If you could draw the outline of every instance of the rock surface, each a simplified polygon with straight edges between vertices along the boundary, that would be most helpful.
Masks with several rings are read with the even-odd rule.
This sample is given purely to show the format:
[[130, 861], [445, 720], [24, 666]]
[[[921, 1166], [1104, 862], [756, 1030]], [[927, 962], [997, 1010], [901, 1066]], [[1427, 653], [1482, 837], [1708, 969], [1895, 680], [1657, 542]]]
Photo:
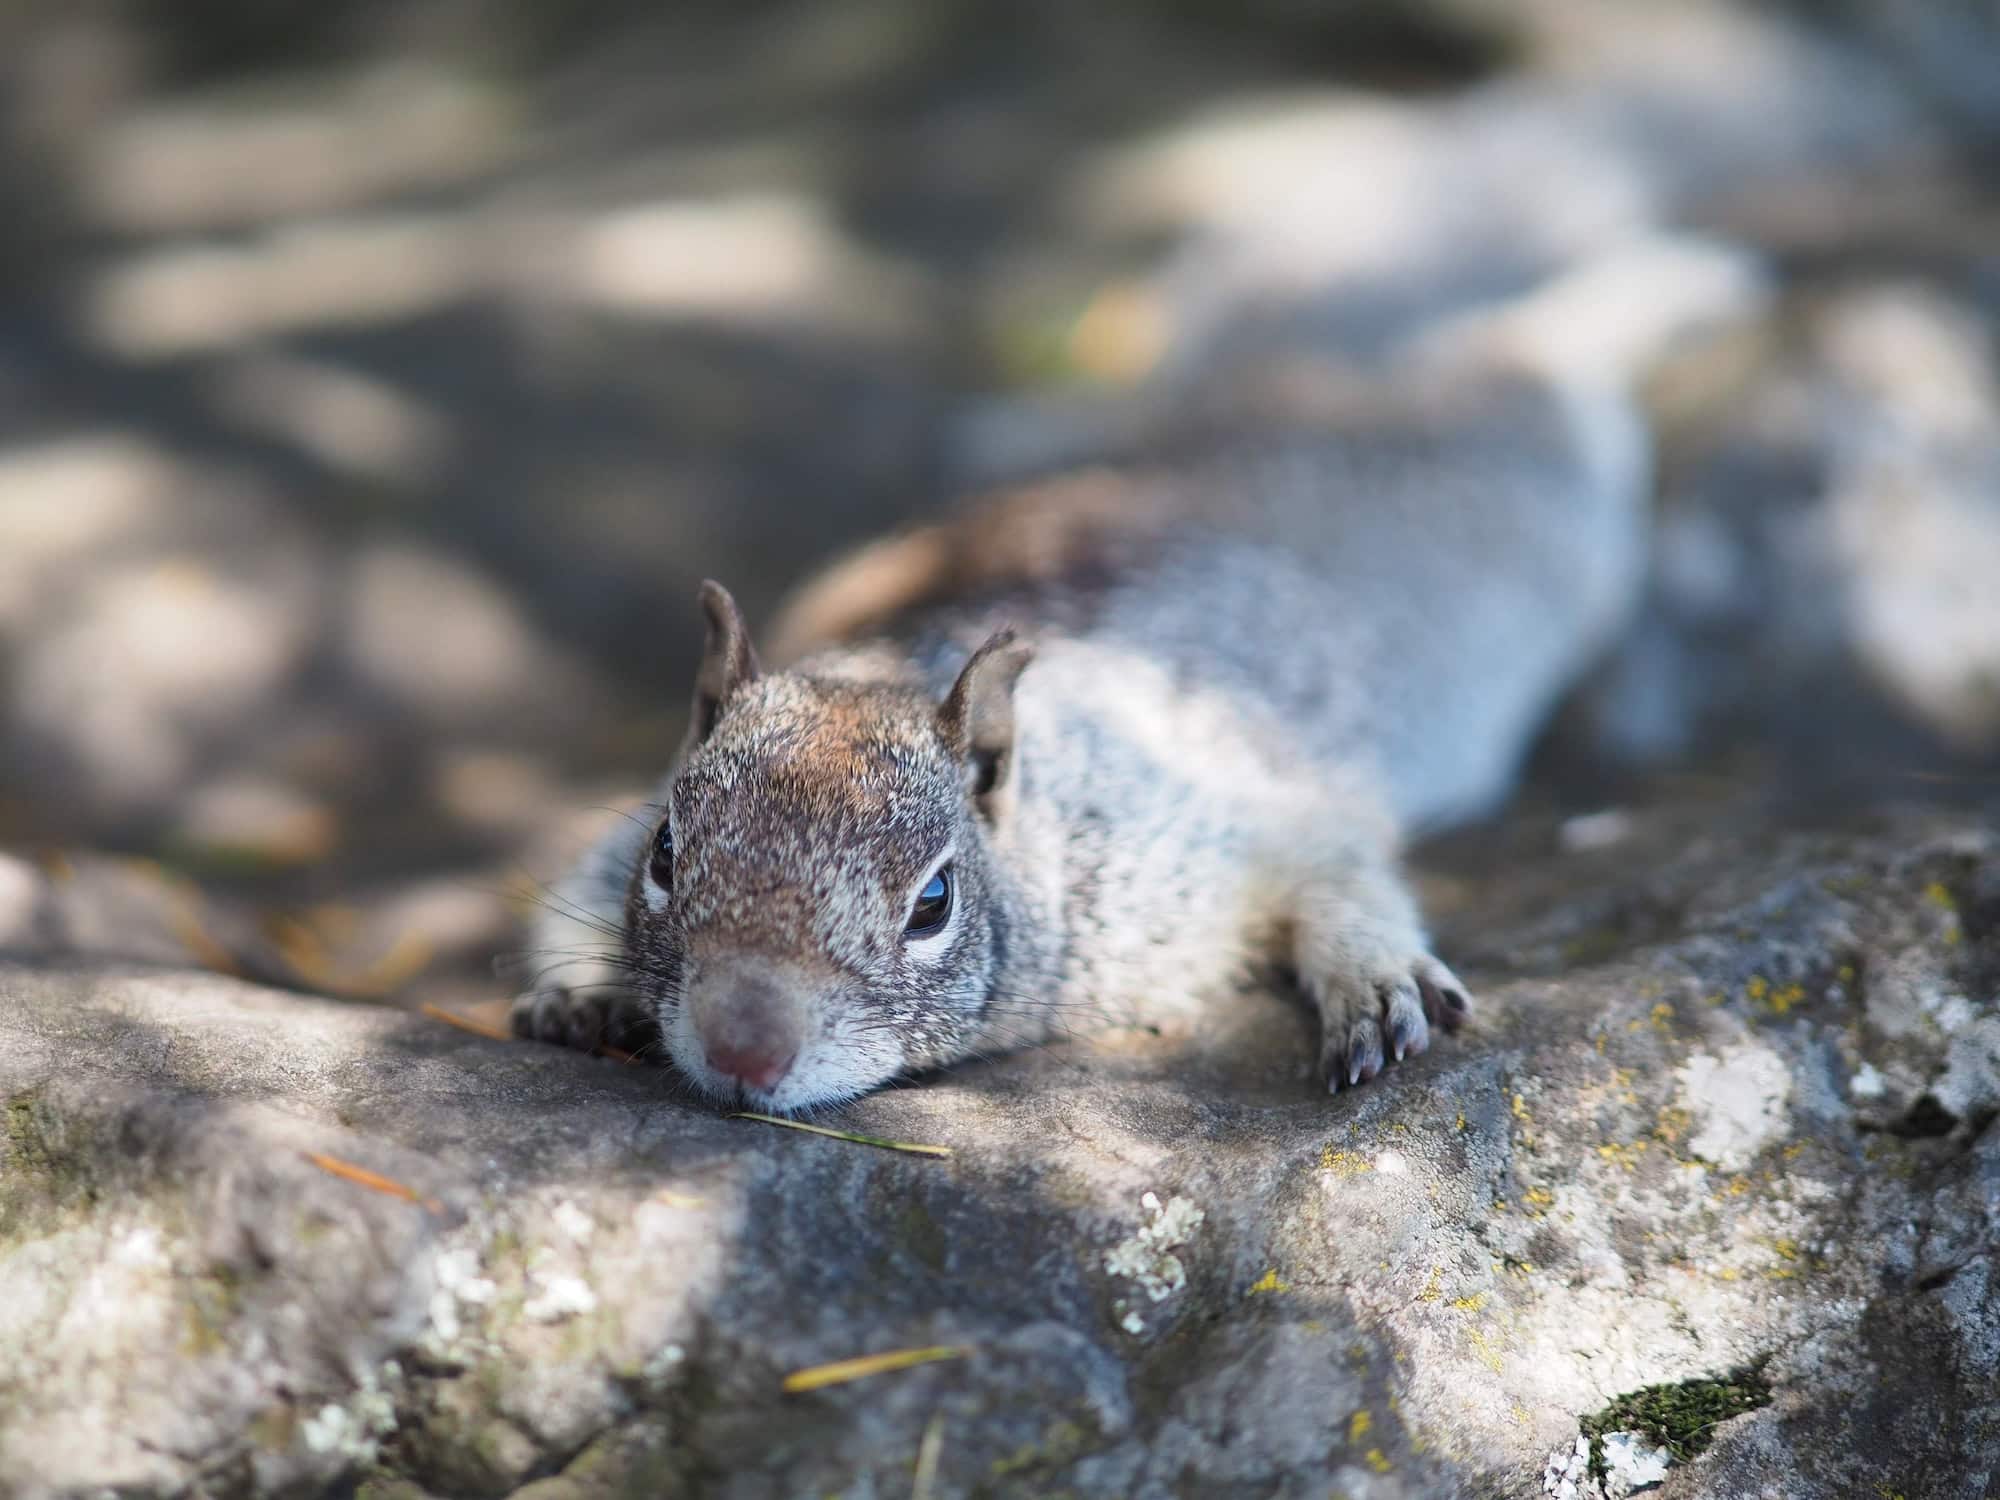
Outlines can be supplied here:
[[[49, 6], [0, 56], [0, 847], [0, 1495], [657, 1496], [1589, 1496], [1597, 1446], [1627, 1486], [1669, 1454], [1664, 1497], [1975, 1497], [2000, 1492], [2000, 1001], [1999, 347], [1992, 26], [1967, 7], [1414, 3], [1027, 7], [999, 46], [983, 8], [869, 0], [772, 7], [585, 7], [598, 20], [509, 67], [486, 46], [539, 6], [262, 6]], [[1485, 1000], [1475, 1028], [1350, 1098], [1314, 1092], [1302, 1008], [1260, 993], [1192, 1035], [1115, 1032], [913, 1083], [824, 1122], [954, 1151], [928, 1158], [726, 1118], [679, 1098], [668, 1073], [483, 1038], [382, 1002], [505, 1006], [491, 964], [520, 938], [499, 886], [561, 870], [598, 807], [646, 783], [677, 743], [703, 574], [728, 578], [755, 617], [823, 556], [997, 476], [1091, 449], [1130, 397], [1293, 346], [1357, 359], [1627, 238], [1694, 228], [1770, 263], [1771, 308], [1648, 383], [1662, 461], [1650, 597], [1626, 644], [1571, 707], [1515, 813], [1425, 857], [1444, 951]], [[788, 1373], [902, 1349], [950, 1356], [788, 1394]], [[1960, 799], [1805, 833], [1795, 820], [1917, 792]], [[1643, 1412], [1737, 1411], [1747, 1412], [1654, 1431]], [[1628, 768], [1665, 763], [1683, 779], [1637, 793]]]
[[[0, 1285], [0, 1467], [13, 1494], [287, 1493], [894, 1497], [910, 1494], [922, 1449], [927, 1495], [1535, 1495], [1590, 1413], [1637, 1388], [1761, 1367], [1770, 1404], [1720, 1425], [1707, 1452], [1670, 1468], [1663, 1496], [1983, 1496], [2000, 1474], [2000, 1134], [2000, 841], [1974, 817], [1910, 811], [1840, 832], [1779, 832], [1731, 808], [1638, 807], [1612, 847], [1562, 853], [1554, 825], [1526, 815], [1430, 877], [1447, 939], [1487, 1001], [1473, 1030], [1356, 1094], [1328, 1100], [1308, 1084], [1301, 1008], [1257, 993], [1196, 1037], [1121, 1031], [946, 1074], [870, 1098], [823, 1123], [953, 1150], [940, 1160], [726, 1118], [679, 1098], [664, 1071], [464, 1034], [431, 1018], [304, 997], [167, 967], [85, 961], [0, 968]], [[787, 1395], [785, 1375], [839, 1359], [941, 1345], [958, 1357]], [[1180, 1272], [1117, 1276], [1106, 1257], [1156, 1219]]]

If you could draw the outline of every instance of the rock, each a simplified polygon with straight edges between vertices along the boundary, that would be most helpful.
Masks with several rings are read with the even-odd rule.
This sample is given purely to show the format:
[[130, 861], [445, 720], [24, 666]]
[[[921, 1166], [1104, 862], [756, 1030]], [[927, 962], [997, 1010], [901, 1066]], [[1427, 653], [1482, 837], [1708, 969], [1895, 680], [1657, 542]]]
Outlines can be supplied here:
[[[1981, 1495], [2000, 1468], [2000, 1160], [1992, 1045], [2000, 958], [2000, 840], [1961, 814], [1884, 814], [1862, 833], [1786, 833], [1729, 810], [1639, 802], [1615, 848], [1563, 850], [1558, 821], [1522, 816], [1484, 842], [1507, 858], [1454, 870], [1445, 951], [1466, 958], [1487, 1004], [1470, 1032], [1336, 1101], [1309, 1087], [1303, 1008], [1259, 992], [1196, 1037], [1119, 1033], [954, 1071], [866, 1099], [826, 1123], [954, 1152], [928, 1158], [726, 1118], [681, 1098], [667, 1072], [478, 1037], [387, 1008], [316, 1001], [206, 974], [57, 953], [0, 965], [0, 1469], [10, 1493], [501, 1495], [907, 1496], [928, 1433], [938, 1495], [1532, 1495], [1571, 1482], [1581, 1422], [1640, 1389], [1759, 1368], [1770, 1403], [1722, 1422], [1667, 1469], [1661, 1496]], [[907, 1349], [928, 1361], [787, 1394], [787, 1374]]]
[[1667, 1451], [1646, 1441], [1642, 1435], [1630, 1432], [1606, 1433], [1603, 1443], [1607, 1473], [1606, 1493], [1622, 1496], [1657, 1485], [1665, 1479], [1671, 1461]]

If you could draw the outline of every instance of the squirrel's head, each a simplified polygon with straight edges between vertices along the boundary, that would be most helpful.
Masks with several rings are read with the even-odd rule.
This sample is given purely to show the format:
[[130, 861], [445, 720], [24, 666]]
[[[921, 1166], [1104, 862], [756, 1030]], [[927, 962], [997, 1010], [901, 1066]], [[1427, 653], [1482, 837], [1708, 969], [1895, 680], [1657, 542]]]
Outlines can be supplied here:
[[706, 1093], [785, 1111], [856, 1096], [902, 1073], [960, 1058], [980, 1030], [1006, 943], [990, 851], [1007, 826], [1013, 789], [1014, 687], [1032, 652], [1005, 630], [976, 650], [942, 703], [906, 686], [762, 671], [733, 598], [712, 581], [700, 591], [709, 631], [686, 746], [631, 879], [626, 940], [634, 984], [654, 1010], [677, 1066]]

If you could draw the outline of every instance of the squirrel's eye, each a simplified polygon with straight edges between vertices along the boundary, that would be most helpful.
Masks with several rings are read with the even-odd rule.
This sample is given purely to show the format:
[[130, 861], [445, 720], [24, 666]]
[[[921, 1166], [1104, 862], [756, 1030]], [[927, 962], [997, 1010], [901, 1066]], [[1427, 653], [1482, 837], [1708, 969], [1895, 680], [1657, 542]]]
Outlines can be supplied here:
[[924, 937], [933, 935], [942, 929], [950, 916], [953, 897], [953, 881], [950, 867], [946, 866], [933, 875], [918, 895], [906, 924], [905, 937]]
[[672, 884], [674, 851], [670, 821], [663, 819], [653, 839], [649, 858], [648, 875], [651, 881], [662, 890], [670, 889]]

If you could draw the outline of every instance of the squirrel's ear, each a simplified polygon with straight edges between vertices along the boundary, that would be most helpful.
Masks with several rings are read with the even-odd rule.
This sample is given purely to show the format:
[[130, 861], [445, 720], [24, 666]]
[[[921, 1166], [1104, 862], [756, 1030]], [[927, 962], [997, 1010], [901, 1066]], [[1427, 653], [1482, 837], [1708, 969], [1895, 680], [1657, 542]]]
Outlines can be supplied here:
[[1000, 629], [973, 653], [938, 712], [938, 728], [947, 745], [962, 759], [969, 791], [988, 820], [997, 822], [1011, 803], [1014, 750], [1014, 689], [1019, 677], [1032, 658], [1033, 646], [1017, 639], [1013, 629]]
[[697, 675], [690, 731], [690, 745], [699, 745], [709, 736], [723, 705], [738, 688], [760, 676], [760, 666], [739, 608], [730, 593], [718, 583], [710, 579], [701, 585], [699, 600], [707, 621], [707, 647]]

